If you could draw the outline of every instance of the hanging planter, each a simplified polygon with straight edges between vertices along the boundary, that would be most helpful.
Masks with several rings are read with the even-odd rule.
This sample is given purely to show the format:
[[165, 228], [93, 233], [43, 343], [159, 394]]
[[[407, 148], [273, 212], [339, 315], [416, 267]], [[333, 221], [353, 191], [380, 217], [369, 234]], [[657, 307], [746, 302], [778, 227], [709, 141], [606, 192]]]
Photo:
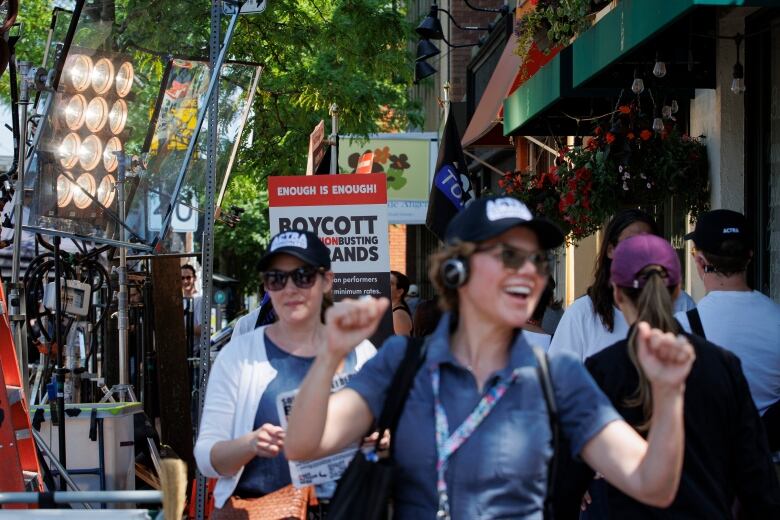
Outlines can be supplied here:
[[534, 8], [518, 19], [515, 28], [515, 33], [517, 37], [517, 54], [525, 59], [534, 44], [540, 51], [547, 53], [557, 46], [566, 46], [578, 34], [590, 27], [596, 12], [605, 6], [609, 0], [530, 0]]
[[625, 206], [650, 206], [662, 203], [674, 195], [693, 217], [708, 209], [709, 199], [708, 165], [705, 145], [699, 140], [680, 132], [672, 121], [665, 122], [662, 127], [655, 120], [656, 131], [652, 127], [654, 121], [641, 115], [636, 104], [620, 106], [615, 117], [609, 123], [595, 126], [592, 135], [584, 139], [585, 145], [562, 150], [558, 164], [545, 172], [521, 172], [507, 173], [499, 182], [499, 188], [506, 194], [518, 197], [534, 210], [559, 224], [574, 242], [592, 234], [616, 211]]

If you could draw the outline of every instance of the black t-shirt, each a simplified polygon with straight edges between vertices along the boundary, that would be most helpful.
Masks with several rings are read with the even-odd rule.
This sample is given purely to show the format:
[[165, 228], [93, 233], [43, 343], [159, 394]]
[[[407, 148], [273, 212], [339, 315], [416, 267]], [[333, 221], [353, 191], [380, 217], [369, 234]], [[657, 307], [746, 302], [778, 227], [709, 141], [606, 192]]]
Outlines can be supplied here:
[[[772, 464], [765, 432], [737, 357], [731, 353], [697, 336], [685, 334], [696, 352], [696, 359], [686, 383], [684, 406], [685, 446], [683, 471], [677, 497], [669, 509], [659, 509], [641, 504], [610, 485], [608, 492], [610, 516], [614, 518], [714, 519], [719, 518], [732, 518], [731, 510], [734, 498], [738, 498], [748, 518], [780, 518], [780, 487]], [[627, 340], [623, 340], [586, 359], [586, 366], [598, 384], [628, 423], [635, 426], [644, 422], [640, 407], [627, 408], [625, 400], [635, 394], [638, 383], [638, 374], [628, 355]]]

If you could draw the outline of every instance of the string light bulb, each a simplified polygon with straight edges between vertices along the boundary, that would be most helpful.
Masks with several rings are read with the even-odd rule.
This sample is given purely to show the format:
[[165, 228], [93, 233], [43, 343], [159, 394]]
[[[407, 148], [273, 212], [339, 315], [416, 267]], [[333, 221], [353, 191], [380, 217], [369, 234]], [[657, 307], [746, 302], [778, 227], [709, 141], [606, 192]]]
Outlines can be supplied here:
[[658, 55], [656, 55], [656, 60], [652, 72], [655, 77], [659, 78], [663, 78], [667, 74], [667, 70], [665, 62], [659, 59]]
[[667, 119], [668, 120], [672, 118], [672, 107], [668, 105], [664, 105], [662, 108], [661, 113], [663, 119]]
[[679, 110], [679, 106], [677, 101], [675, 98], [671, 103], [671, 112], [672, 114], [676, 114]]
[[657, 132], [661, 132], [664, 128], [664, 125], [663, 120], [659, 117], [655, 117], [653, 121], [652, 126], [653, 130]]
[[744, 68], [740, 61], [740, 49], [743, 38], [742, 34], [738, 33], [733, 37], [736, 45], [736, 62], [734, 66], [731, 85], [731, 91], [735, 94], [739, 95], [744, 93], [746, 89], [744, 79]]
[[633, 93], [638, 95], [642, 93], [645, 89], [643, 79], [640, 77], [635, 77], [632, 84], [631, 88]]

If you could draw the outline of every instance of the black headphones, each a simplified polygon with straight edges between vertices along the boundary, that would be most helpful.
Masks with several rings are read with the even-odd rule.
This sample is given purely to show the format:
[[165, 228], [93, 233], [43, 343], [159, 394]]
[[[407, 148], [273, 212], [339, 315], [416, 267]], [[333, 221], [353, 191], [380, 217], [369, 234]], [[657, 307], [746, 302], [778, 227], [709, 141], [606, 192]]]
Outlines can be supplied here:
[[455, 289], [463, 285], [467, 282], [469, 275], [467, 258], [459, 256], [445, 260], [440, 269], [443, 284], [448, 288]]

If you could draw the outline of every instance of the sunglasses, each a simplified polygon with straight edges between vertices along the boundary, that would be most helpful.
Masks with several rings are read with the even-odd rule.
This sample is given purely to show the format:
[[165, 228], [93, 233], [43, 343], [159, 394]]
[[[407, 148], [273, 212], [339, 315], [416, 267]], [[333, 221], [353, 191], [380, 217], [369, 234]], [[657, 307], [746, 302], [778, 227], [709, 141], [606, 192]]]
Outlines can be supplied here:
[[530, 261], [535, 267], [538, 273], [544, 276], [549, 275], [551, 256], [547, 251], [533, 252], [525, 251], [511, 246], [507, 244], [499, 243], [487, 247], [475, 249], [475, 252], [479, 253], [491, 251], [500, 248], [498, 254], [492, 255], [500, 260], [506, 269], [517, 270], [522, 267], [525, 263]]
[[286, 286], [288, 278], [291, 278], [296, 287], [302, 289], [307, 289], [312, 287], [316, 280], [317, 275], [325, 273], [325, 269], [321, 267], [303, 266], [290, 271], [273, 270], [262, 273], [262, 278], [265, 288], [270, 291], [280, 291]]

